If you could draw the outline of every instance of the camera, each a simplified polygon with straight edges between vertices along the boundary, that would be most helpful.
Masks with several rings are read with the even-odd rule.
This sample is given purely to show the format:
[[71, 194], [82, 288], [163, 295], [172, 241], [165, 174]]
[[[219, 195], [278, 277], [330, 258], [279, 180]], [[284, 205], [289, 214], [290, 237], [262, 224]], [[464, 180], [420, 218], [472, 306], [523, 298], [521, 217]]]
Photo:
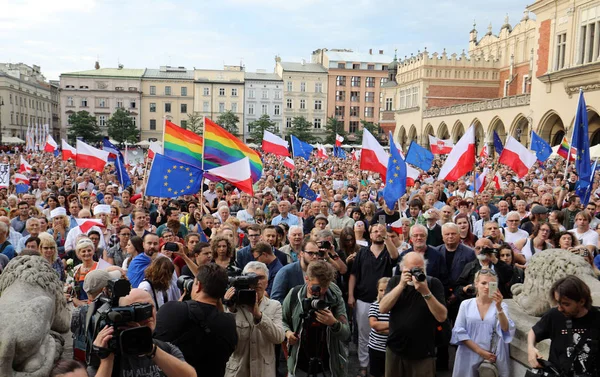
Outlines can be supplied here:
[[426, 276], [423, 270], [424, 269], [422, 269], [418, 267], [415, 267], [410, 270], [411, 275], [415, 277], [415, 279], [419, 282], [423, 282], [426, 280]]
[[497, 254], [498, 252], [498, 250], [493, 248], [486, 247], [482, 249], [480, 253], [483, 254], [489, 255], [493, 254]]
[[320, 251], [328, 251], [331, 249], [332, 245], [329, 241], [325, 240], [317, 243], [318, 247]]
[[318, 285], [312, 285], [310, 288], [312, 297], [302, 299], [303, 316], [305, 326], [309, 325], [313, 321], [314, 317], [314, 313], [318, 310], [329, 309], [331, 304], [324, 300], [320, 299], [321, 287]]
[[164, 249], [168, 251], [175, 252], [179, 251], [178, 250], [178, 245], [174, 242], [166, 242], [164, 246]]
[[235, 295], [229, 299], [226, 305], [230, 306], [237, 305], [244, 305], [252, 308], [256, 302], [256, 292], [254, 288], [258, 282], [258, 276], [254, 273], [249, 273], [242, 275], [229, 278], [229, 287], [235, 287]]
[[184, 301], [187, 300], [191, 299], [191, 295], [192, 289], [194, 282], [194, 278], [186, 275], [181, 275], [177, 280], [176, 284], [179, 289], [182, 293], [182, 294], [185, 292], [183, 299]]

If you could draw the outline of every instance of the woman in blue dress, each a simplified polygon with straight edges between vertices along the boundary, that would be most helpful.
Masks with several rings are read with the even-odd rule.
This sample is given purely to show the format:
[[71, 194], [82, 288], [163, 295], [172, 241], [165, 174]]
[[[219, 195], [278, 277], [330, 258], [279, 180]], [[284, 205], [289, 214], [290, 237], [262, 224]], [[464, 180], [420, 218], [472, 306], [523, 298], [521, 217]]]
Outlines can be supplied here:
[[477, 291], [476, 297], [462, 302], [459, 311], [452, 333], [451, 343], [458, 346], [453, 372], [453, 376], [470, 377], [479, 377], [478, 367], [484, 360], [495, 363], [500, 377], [510, 377], [509, 358], [509, 345], [515, 333], [515, 325], [509, 316], [508, 309], [498, 288], [490, 298], [490, 282], [497, 282], [497, 277], [495, 271], [488, 269], [482, 269], [475, 275], [474, 284]]

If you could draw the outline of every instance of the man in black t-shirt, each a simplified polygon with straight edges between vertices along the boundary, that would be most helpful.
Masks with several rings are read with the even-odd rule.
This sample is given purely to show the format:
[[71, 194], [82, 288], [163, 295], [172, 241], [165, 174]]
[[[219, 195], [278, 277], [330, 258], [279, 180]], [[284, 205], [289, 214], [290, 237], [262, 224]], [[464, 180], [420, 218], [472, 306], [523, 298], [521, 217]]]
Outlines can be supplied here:
[[600, 372], [600, 310], [592, 305], [592, 300], [589, 287], [578, 277], [570, 275], [554, 283], [550, 292], [551, 296], [558, 306], [549, 310], [533, 327], [528, 334], [528, 361], [533, 368], [541, 368], [538, 359], [543, 358], [535, 347], [536, 343], [545, 339], [551, 339], [549, 361], [563, 371], [566, 376], [598, 376]]
[[436, 372], [435, 355], [435, 344], [436, 330], [439, 323], [445, 321], [447, 316], [447, 311], [444, 305], [444, 289], [442, 283], [436, 277], [429, 277], [424, 281], [420, 281], [410, 273], [416, 269], [425, 274], [425, 260], [422, 254], [415, 252], [410, 252], [405, 255], [400, 264], [402, 275], [391, 277], [386, 290], [386, 295], [380, 300], [380, 313], [390, 313], [390, 328], [387, 342], [385, 376], [413, 376], [434, 377]]
[[181, 350], [186, 361], [195, 368], [198, 376], [217, 377], [224, 377], [226, 364], [235, 349], [238, 339], [234, 314], [224, 313], [220, 304], [220, 299], [224, 296], [228, 283], [227, 272], [216, 264], [208, 264], [199, 267], [191, 292], [191, 300], [184, 302], [170, 301], [161, 306], [157, 318], [157, 323], [154, 335], [156, 339], [173, 343]]

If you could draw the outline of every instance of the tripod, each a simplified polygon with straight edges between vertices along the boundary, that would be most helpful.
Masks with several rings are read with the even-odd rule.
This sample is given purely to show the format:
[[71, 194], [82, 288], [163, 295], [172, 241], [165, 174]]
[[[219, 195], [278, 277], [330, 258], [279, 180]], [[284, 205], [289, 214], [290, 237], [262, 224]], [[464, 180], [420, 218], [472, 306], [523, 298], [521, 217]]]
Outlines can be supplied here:
[[309, 361], [309, 370], [307, 374], [308, 377], [318, 377], [319, 373], [320, 370], [323, 377], [328, 377], [325, 375], [323, 363], [321, 359], [322, 358], [315, 357], [311, 357]]
[[[318, 376], [328, 377], [325, 371], [323, 360], [319, 355], [319, 347], [327, 346], [327, 339], [313, 339], [307, 338], [304, 350], [308, 358], [309, 362], [308, 366], [307, 377], [320, 377]], [[302, 321], [300, 325], [304, 329], [304, 334], [308, 334], [309, 328], [312, 324], [314, 312], [310, 311], [302, 315]]]

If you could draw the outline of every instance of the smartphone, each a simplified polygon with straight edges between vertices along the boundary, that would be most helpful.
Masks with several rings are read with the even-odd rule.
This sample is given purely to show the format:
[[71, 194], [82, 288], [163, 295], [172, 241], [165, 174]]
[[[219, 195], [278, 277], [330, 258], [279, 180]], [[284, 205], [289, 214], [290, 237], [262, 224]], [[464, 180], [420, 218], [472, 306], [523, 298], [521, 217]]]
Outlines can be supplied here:
[[386, 224], [385, 220], [385, 216], [383, 215], [379, 215], [379, 224], [383, 224], [384, 225]]
[[493, 281], [491, 282], [489, 282], [489, 297], [492, 298], [495, 294], [498, 288], [498, 283]]

